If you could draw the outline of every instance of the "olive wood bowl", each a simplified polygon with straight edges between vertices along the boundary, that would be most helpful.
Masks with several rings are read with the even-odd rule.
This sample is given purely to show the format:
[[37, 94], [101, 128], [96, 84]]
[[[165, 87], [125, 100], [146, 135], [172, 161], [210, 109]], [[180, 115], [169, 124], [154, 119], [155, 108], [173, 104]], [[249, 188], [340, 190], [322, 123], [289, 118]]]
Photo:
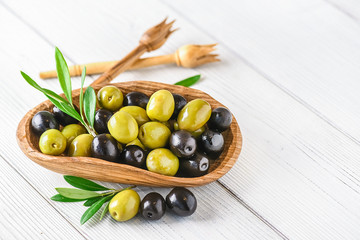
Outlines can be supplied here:
[[[40, 152], [38, 144], [39, 137], [34, 134], [31, 129], [31, 118], [39, 111], [44, 110], [51, 111], [53, 104], [48, 100], [43, 102], [28, 112], [19, 123], [17, 130], [17, 140], [20, 147], [26, 156], [38, 164], [48, 169], [59, 173], [77, 176], [89, 179], [126, 184], [163, 187], [184, 186], [198, 186], [210, 183], [218, 179], [228, 172], [238, 159], [242, 146], [242, 136], [239, 127], [235, 118], [233, 117], [230, 129], [224, 132], [225, 146], [224, 150], [220, 157], [216, 160], [211, 161], [209, 172], [205, 176], [189, 178], [173, 176], [167, 176], [124, 164], [115, 163], [91, 157], [71, 157], [63, 155], [57, 156], [46, 155]], [[204, 92], [195, 89], [179, 86], [147, 81], [133, 81], [111, 84], [117, 87], [125, 94], [134, 91], [143, 92], [149, 96], [156, 91], [162, 89], [166, 89], [173, 93], [181, 94], [189, 101], [198, 98], [208, 101], [213, 108], [219, 107], [223, 105]], [[78, 97], [81, 89], [75, 89], [72, 93], [74, 103], [78, 106]], [[102, 87], [100, 86], [94, 86], [96, 92]]]

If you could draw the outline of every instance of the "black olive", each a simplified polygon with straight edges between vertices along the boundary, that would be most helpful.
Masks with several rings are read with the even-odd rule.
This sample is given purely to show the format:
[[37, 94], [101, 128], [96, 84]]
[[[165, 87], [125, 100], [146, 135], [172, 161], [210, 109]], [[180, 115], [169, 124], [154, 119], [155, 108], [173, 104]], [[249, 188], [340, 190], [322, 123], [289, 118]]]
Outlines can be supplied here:
[[182, 187], [175, 187], [166, 197], [166, 203], [169, 208], [170, 209], [176, 214], [180, 216], [188, 216], [192, 215], [195, 211], [197, 207], [197, 201], [193, 193], [187, 189]]
[[140, 147], [136, 145], [130, 145], [125, 147], [121, 155], [121, 160], [126, 164], [141, 168], [145, 168], [146, 158], [146, 154], [144, 150]]
[[107, 123], [113, 114], [112, 112], [105, 109], [100, 109], [96, 111], [94, 125], [95, 131], [99, 134], [105, 133], [109, 133]]
[[[63, 112], [58, 108], [55, 105], [52, 110], [55, 118], [58, 122], [60, 124], [63, 126], [67, 126], [66, 125], [78, 123], [78, 120], [77, 120], [69, 115]], [[79, 110], [77, 106], [75, 104], [74, 106], [77, 112], [79, 112]]]
[[197, 177], [205, 175], [208, 172], [210, 164], [209, 159], [205, 156], [197, 152], [191, 157], [187, 159], [181, 159], [180, 162], [179, 172], [180, 172], [182, 176], [191, 177]]
[[215, 159], [219, 157], [222, 152], [224, 148], [224, 140], [223, 135], [219, 132], [208, 129], [203, 133], [198, 141], [198, 145], [201, 150], [209, 157], [212, 159]]
[[216, 131], [222, 132], [226, 130], [230, 127], [232, 120], [232, 116], [231, 112], [227, 109], [223, 107], [220, 107], [213, 110], [210, 118], [208, 122], [207, 123], [208, 127], [213, 130], [218, 130]]
[[175, 106], [174, 111], [171, 117], [171, 119], [173, 119], [177, 118], [178, 115], [180, 111], [187, 103], [186, 99], [182, 96], [178, 94], [174, 94], [173, 92], [172, 96], [173, 95], [175, 103]]
[[112, 162], [119, 162], [120, 152], [117, 141], [109, 134], [100, 134], [95, 137], [92, 142], [91, 147], [91, 156], [97, 158], [98, 158]]
[[34, 115], [31, 122], [32, 130], [33, 130], [35, 134], [40, 135], [44, 132], [49, 129], [59, 129], [59, 125], [54, 116], [51, 112], [45, 111], [40, 111]]
[[144, 197], [140, 204], [140, 213], [145, 219], [152, 220], [157, 220], [161, 218], [165, 213], [166, 209], [166, 206], [164, 198], [158, 193], [154, 192], [151, 192]]
[[139, 92], [129, 92], [125, 97], [123, 102], [123, 106], [138, 106], [143, 108], [146, 109], [146, 106], [149, 100], [149, 98], [146, 94]]
[[195, 153], [197, 146], [195, 138], [188, 132], [184, 130], [178, 130], [180, 131], [173, 132], [170, 137], [169, 142], [170, 149], [176, 156], [181, 157], [189, 157]]

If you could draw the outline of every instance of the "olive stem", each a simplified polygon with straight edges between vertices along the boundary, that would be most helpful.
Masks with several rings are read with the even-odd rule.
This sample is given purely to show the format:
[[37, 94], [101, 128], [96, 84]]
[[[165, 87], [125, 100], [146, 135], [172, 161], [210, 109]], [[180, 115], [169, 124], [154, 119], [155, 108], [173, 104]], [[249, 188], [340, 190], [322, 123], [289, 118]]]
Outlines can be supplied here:
[[101, 196], [105, 196], [118, 193], [122, 191], [131, 189], [136, 187], [138, 186], [134, 185], [126, 188], [116, 190], [114, 189], [110, 189], [113, 190], [102, 194], [101, 195]]

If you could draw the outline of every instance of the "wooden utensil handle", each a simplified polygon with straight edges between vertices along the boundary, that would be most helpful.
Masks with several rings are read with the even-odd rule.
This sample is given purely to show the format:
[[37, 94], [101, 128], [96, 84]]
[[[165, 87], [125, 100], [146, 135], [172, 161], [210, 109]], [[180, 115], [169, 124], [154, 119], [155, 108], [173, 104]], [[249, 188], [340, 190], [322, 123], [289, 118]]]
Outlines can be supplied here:
[[[119, 61], [107, 61], [105, 62], [101, 62], [84, 64], [69, 66], [70, 77], [71, 76], [81, 76], [82, 70], [86, 65], [86, 74], [89, 75], [103, 73], [116, 63]], [[45, 79], [52, 78], [56, 78], [57, 74], [56, 70], [52, 70], [52, 71], [41, 72], [40, 74], [40, 78]]]
[[92, 86], [109, 83], [111, 81], [117, 76], [121, 73], [125, 71], [143, 54], [147, 51], [146, 45], [140, 44], [139, 45], [121, 60], [119, 61], [113, 66], [105, 72], [96, 80], [91, 84], [90, 85]]
[[168, 55], [164, 55], [153, 57], [139, 59], [129, 68], [132, 69], [137, 69], [149, 67], [159, 65], [176, 63], [174, 54], [170, 54]]
[[[77, 76], [81, 76], [82, 70], [86, 65], [86, 75], [99, 74], [103, 73], [116, 64], [119, 61], [117, 60], [113, 61], [109, 61], [92, 63], [69, 66], [70, 77]], [[174, 54], [168, 54], [170, 55], [165, 55], [153, 57], [139, 59], [128, 69], [137, 69], [149, 67], [157, 65], [168, 64], [176, 63]], [[44, 79], [53, 78], [57, 78], [57, 73], [55, 69], [50, 71], [40, 72], [40, 78]]]

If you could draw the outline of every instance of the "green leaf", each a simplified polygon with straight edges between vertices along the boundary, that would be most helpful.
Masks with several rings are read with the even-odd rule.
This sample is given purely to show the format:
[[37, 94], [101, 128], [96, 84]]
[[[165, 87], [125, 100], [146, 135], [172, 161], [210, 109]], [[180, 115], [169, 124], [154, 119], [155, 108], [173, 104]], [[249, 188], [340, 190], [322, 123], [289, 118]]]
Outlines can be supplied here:
[[87, 207], [91, 206], [92, 205], [100, 199], [103, 197], [94, 197], [96, 198], [91, 198], [85, 201], [83, 205]]
[[179, 85], [183, 86], [188, 87], [192, 86], [194, 84], [200, 79], [201, 75], [197, 75], [193, 76], [178, 82], [173, 85]]
[[49, 198], [54, 201], [65, 202], [76, 202], [83, 201], [83, 199], [73, 199], [65, 197], [59, 194], [54, 195], [53, 197]]
[[64, 178], [69, 184], [77, 188], [85, 190], [94, 191], [98, 191], [111, 190], [94, 182], [80, 177], [65, 175]]
[[72, 106], [72, 91], [71, 80], [69, 70], [66, 62], [62, 54], [58, 48], [56, 46], [55, 51], [55, 56], [57, 73], [60, 84], [63, 91], [67, 99]]
[[71, 106], [70, 107], [69, 103], [60, 102], [48, 95], [46, 95], [53, 104], [57, 107], [63, 112], [78, 120], [79, 121], [85, 126], [85, 124], [78, 112]]
[[109, 210], [109, 208], [110, 200], [105, 206], [100, 216], [100, 219], [99, 220], [101, 221], [105, 215]]
[[81, 87], [80, 91], [79, 102], [80, 114], [83, 119], [83, 117], [83, 90], [83, 86], [85, 81], [86, 71], [86, 67], [84, 67], [82, 71], [81, 80]]
[[83, 199], [83, 200], [95, 197], [97, 197], [101, 196], [101, 194], [91, 191], [79, 189], [67, 188], [55, 188], [58, 193], [65, 197], [75, 199]]
[[81, 218], [80, 223], [83, 224], [89, 220], [101, 207], [104, 203], [113, 197], [112, 195], [103, 198], [99, 200], [86, 210], [84, 214], [83, 214]]
[[84, 110], [85, 116], [87, 120], [91, 127], [94, 127], [94, 121], [96, 110], [96, 96], [95, 92], [93, 88], [89, 86], [86, 90], [84, 96]]
[[71, 116], [79, 121], [84, 124], [84, 122], [78, 112], [63, 98], [52, 91], [47, 89], [42, 88], [32, 79], [26, 74], [25, 73], [21, 71], [21, 74], [26, 81], [32, 86], [36, 89], [40, 91], [45, 94], [46, 97], [57, 107], [62, 111], [67, 114]]
[[50, 96], [58, 101], [63, 102], [67, 102], [67, 100], [66, 100], [54, 92], [50, 90], [40, 87], [34, 80], [25, 73], [21, 71], [20, 72], [24, 79], [32, 86], [36, 89], [40, 91], [46, 95], [46, 96]]

